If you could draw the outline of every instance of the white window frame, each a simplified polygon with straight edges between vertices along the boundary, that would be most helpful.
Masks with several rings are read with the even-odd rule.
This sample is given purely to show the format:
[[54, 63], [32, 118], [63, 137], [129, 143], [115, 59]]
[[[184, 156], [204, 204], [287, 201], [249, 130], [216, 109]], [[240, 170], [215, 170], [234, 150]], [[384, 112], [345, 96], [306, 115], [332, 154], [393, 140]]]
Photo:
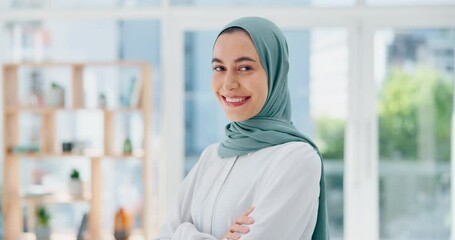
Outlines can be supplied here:
[[[159, 195], [159, 216], [158, 225], [162, 224], [176, 197], [178, 189], [183, 177], [184, 147], [184, 32], [191, 31], [218, 30], [229, 21], [238, 17], [255, 15], [267, 17], [286, 30], [337, 27], [345, 28], [348, 33], [349, 57], [348, 114], [346, 125], [344, 165], [344, 239], [354, 240], [369, 239], [374, 240], [379, 238], [378, 147], [378, 127], [376, 105], [377, 100], [374, 79], [374, 56], [373, 49], [375, 32], [385, 28], [455, 28], [455, 6], [388, 7], [364, 6], [364, 0], [358, 0], [356, 6], [348, 7], [319, 8], [313, 7], [221, 7], [187, 7], [171, 6], [168, 0], [162, 0], [161, 6], [142, 9], [72, 10], [0, 10], [0, 26], [7, 22], [31, 20], [108, 19], [114, 20], [131, 19], [153, 19], [161, 21], [161, 70], [162, 74], [161, 93], [161, 149], [159, 167], [160, 176]], [[455, 129], [452, 127], [451, 184], [452, 203], [455, 198]], [[452, 214], [451, 239], [455, 240], [455, 208], [452, 204], [451, 209]], [[452, 125], [455, 126], [455, 111], [452, 120]], [[0, 55], [0, 62], [3, 62], [2, 55]]]

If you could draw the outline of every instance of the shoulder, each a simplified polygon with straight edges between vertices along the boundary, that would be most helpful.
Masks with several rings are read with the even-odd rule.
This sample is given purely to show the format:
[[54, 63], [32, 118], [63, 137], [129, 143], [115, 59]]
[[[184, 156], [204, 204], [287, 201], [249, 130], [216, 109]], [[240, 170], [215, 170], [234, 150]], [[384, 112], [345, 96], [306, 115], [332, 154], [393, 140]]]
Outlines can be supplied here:
[[274, 163], [281, 166], [281, 168], [285, 167], [297, 170], [302, 168], [311, 171], [321, 169], [322, 165], [321, 159], [319, 155], [315, 149], [309, 144], [305, 142], [290, 142], [280, 145], [274, 146]]
[[290, 142], [282, 144], [276, 146], [278, 151], [285, 152], [291, 152], [303, 154], [303, 153], [312, 154], [318, 155], [318, 154], [314, 148], [309, 143], [305, 142]]
[[283, 186], [294, 186], [287, 189], [297, 188], [301, 187], [305, 188], [309, 186], [317, 186], [320, 181], [322, 172], [322, 164], [321, 159], [315, 149], [307, 143], [303, 142], [290, 142], [269, 148], [267, 152], [263, 152], [264, 156], [257, 156], [260, 157], [270, 157], [270, 161], [261, 178], [263, 182], [262, 185], [263, 189], [270, 188], [268, 186], [278, 185]]
[[187, 175], [190, 176], [197, 176], [206, 171], [206, 169], [211, 167], [210, 166], [217, 161], [211, 161], [218, 157], [217, 153], [218, 145], [220, 144], [211, 144], [204, 149], [200, 155], [198, 160], [191, 169], [189, 174]]
[[320, 162], [321, 160], [319, 155], [315, 149], [309, 144], [305, 142], [289, 142], [287, 143], [276, 146], [277, 147], [276, 152], [278, 156], [286, 156], [287, 158], [296, 159], [294, 158], [303, 160], [310, 159], [316, 160]]
[[212, 165], [217, 163], [220, 162], [221, 159], [218, 154], [218, 149], [219, 143], [215, 143], [207, 146], [202, 152], [200, 156], [197, 164], [201, 167], [199, 168], [206, 168], [212, 166]]
[[218, 156], [218, 151], [219, 143], [215, 143], [208, 145], [203, 151], [201, 154], [201, 159], [205, 159], [203, 158]]

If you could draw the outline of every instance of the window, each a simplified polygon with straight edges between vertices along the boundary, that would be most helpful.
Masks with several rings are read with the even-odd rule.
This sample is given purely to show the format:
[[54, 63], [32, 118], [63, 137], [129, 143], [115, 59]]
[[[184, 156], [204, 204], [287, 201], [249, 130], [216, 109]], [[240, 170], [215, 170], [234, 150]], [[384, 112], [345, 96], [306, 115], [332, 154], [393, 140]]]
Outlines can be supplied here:
[[455, 4], [455, 0], [398, 0], [400, 1], [394, 0], [366, 0], [367, 4], [376, 5], [389, 5], [393, 6], [400, 5], [408, 5], [412, 6], [419, 5], [451, 5]]
[[216, 0], [218, 1], [202, 0], [171, 0], [172, 5], [202, 6], [233, 6], [231, 7], [242, 6], [260, 7], [267, 6], [331, 6], [329, 7], [338, 6], [345, 6], [354, 5], [355, 1], [353, 0], [287, 0], [283, 1], [273, 0], [242, 0], [228, 1], [224, 1]]
[[126, 7], [124, 8], [139, 7], [144, 7], [157, 6], [160, 4], [160, 0], [123, 0], [119, 1], [115, 0], [97, 0], [93, 1], [87, 0], [74, 1], [56, 0], [5, 0], [0, 4], [0, 8], [11, 9], [62, 9], [81, 10], [90, 9], [111, 8]]
[[405, 29], [401, 30], [381, 30], [375, 34], [375, 72], [378, 89], [377, 110], [379, 126], [379, 173], [380, 235], [381, 239], [448, 239], [450, 235], [450, 182], [451, 176], [450, 169], [451, 120], [453, 109], [454, 44], [455, 38], [454, 31], [450, 29]]

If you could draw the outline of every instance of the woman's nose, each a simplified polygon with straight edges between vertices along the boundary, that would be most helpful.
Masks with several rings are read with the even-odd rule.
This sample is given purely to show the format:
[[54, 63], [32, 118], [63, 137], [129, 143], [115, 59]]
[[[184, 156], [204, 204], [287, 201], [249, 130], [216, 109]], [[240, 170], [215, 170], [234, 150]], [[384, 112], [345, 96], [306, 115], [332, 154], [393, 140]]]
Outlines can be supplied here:
[[239, 87], [239, 83], [236, 74], [231, 71], [228, 70], [225, 75], [223, 83], [223, 87], [225, 91], [227, 91], [235, 89]]

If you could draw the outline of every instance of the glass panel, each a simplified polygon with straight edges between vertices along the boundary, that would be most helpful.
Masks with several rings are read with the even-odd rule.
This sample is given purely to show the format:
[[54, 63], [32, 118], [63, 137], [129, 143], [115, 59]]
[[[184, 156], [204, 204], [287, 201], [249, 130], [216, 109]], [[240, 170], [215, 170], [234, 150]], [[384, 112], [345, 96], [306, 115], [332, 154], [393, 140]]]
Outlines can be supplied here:
[[[343, 195], [344, 157], [344, 132], [347, 113], [347, 93], [349, 61], [347, 31], [343, 29], [315, 29], [310, 32], [309, 37], [309, 75], [309, 88], [302, 84], [302, 75], [293, 77], [290, 70], [290, 78], [291, 94], [296, 95], [292, 90], [303, 92], [304, 87], [309, 89], [309, 98], [303, 94], [297, 99], [293, 101], [294, 108], [293, 113], [303, 113], [299, 105], [309, 101], [309, 108], [310, 120], [303, 117], [299, 119], [294, 118], [296, 124], [303, 132], [307, 133], [305, 126], [311, 126], [308, 133], [316, 142], [324, 159], [325, 172], [330, 231], [332, 239], [343, 239]], [[290, 40], [290, 50], [301, 48], [302, 42], [294, 42]], [[303, 64], [297, 64], [293, 69], [301, 69]], [[294, 61], [291, 55], [291, 61], [305, 63], [305, 61]], [[305, 56], [303, 51], [301, 56]]]
[[450, 170], [450, 147], [451, 119], [453, 107], [454, 48], [455, 36], [454, 31], [449, 29], [420, 29], [418, 30], [385, 30], [377, 32], [375, 36], [375, 75], [378, 92], [379, 143], [380, 235], [381, 239], [449, 239], [450, 235]]
[[[221, 141], [224, 136], [224, 127], [228, 122], [218, 102], [215, 98], [211, 87], [212, 67], [211, 63], [213, 42], [217, 36], [215, 32], [187, 32], [185, 35], [185, 154], [186, 158], [185, 163], [185, 175], [189, 172], [198, 159], [200, 154], [207, 145]], [[210, 119], [210, 121], [204, 121], [204, 119]]]
[[160, 0], [69, 0], [71, 1], [63, 0], [5, 0], [0, 4], [0, 8], [19, 9], [66, 9], [76, 10], [79, 9], [90, 9], [126, 7], [129, 8], [133, 7], [156, 6], [160, 6]]
[[[329, 208], [331, 232], [333, 239], [343, 239], [343, 180], [344, 128], [346, 116], [348, 65], [346, 30], [336, 29], [318, 29], [311, 31], [289, 31], [285, 32], [289, 47], [290, 59], [289, 86], [291, 90], [291, 98], [294, 124], [303, 132], [314, 139], [318, 144], [324, 157], [328, 193], [327, 197]], [[185, 140], [185, 173], [186, 175], [198, 159], [201, 152], [209, 144], [221, 141], [224, 137], [224, 126], [228, 121], [212, 92], [210, 83], [211, 79], [211, 62], [213, 42], [216, 37], [216, 32], [186, 32], [185, 37], [185, 85], [186, 89], [185, 102], [185, 121], [186, 125]], [[203, 119], [212, 119], [209, 123]]]
[[413, 5], [411, 6], [418, 5], [451, 5], [455, 4], [455, 0], [366, 0], [367, 4], [376, 5], [396, 5], [394, 6], [403, 5]]
[[280, 0], [239, 0], [229, 1], [215, 0], [217, 1], [209, 0], [171, 0], [172, 5], [180, 5], [203, 6], [239, 6], [300, 6], [349, 6], [355, 4], [355, 0]]

